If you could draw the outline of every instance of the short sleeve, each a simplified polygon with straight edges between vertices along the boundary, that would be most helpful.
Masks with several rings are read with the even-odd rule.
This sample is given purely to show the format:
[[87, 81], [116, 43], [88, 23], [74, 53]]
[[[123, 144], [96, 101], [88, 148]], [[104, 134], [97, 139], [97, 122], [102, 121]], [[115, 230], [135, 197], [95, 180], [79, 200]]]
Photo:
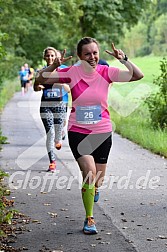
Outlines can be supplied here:
[[109, 79], [113, 82], [118, 82], [118, 78], [119, 72], [120, 71], [119, 68], [112, 67], [108, 67], [108, 75]]

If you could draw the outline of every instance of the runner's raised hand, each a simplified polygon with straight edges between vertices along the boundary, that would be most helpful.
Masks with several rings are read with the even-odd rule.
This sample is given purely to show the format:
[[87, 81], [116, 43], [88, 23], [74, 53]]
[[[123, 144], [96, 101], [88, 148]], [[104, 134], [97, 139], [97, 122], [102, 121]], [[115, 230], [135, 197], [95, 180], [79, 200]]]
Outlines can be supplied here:
[[61, 57], [57, 57], [54, 61], [55, 64], [59, 66], [61, 65], [72, 58], [74, 56], [69, 56], [65, 58], [66, 50], [67, 49], [64, 49], [62, 54]]
[[113, 52], [109, 51], [110, 50], [105, 50], [106, 52], [119, 60], [121, 60], [125, 58], [125, 53], [120, 49], [116, 49], [115, 45], [114, 44], [113, 42], [112, 45], [111, 44]]

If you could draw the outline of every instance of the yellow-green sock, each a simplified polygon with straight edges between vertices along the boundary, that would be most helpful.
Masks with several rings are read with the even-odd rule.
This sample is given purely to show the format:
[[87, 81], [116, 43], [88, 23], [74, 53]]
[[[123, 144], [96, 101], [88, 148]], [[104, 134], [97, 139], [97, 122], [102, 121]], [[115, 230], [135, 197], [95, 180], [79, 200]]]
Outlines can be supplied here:
[[90, 185], [85, 183], [84, 185], [83, 183], [82, 191], [82, 195], [83, 203], [85, 208], [86, 214], [86, 218], [90, 216], [93, 216], [93, 211], [94, 201], [95, 189], [95, 185], [93, 184]]

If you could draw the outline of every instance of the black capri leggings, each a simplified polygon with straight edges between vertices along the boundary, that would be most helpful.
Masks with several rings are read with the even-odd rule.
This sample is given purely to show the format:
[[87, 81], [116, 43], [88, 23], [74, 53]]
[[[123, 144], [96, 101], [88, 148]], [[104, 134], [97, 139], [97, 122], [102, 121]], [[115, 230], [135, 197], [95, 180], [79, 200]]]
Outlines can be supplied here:
[[68, 137], [69, 145], [74, 156], [76, 160], [80, 157], [84, 155], [91, 155], [94, 157], [95, 163], [98, 163], [103, 164], [107, 163], [108, 158], [109, 154], [112, 144], [112, 132], [96, 134], [84, 134], [76, 132], [69, 131], [68, 133]]

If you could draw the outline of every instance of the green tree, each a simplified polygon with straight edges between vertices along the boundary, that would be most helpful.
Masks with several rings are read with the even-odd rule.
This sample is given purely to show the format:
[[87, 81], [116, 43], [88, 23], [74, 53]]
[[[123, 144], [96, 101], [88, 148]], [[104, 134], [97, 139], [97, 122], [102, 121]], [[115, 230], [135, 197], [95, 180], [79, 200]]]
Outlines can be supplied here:
[[[9, 60], [20, 67], [23, 61], [26, 61], [35, 68], [38, 64], [42, 57], [42, 51], [47, 46], [53, 46], [61, 50], [65, 48], [69, 49], [68, 54], [74, 54], [77, 41], [83, 36], [91, 36], [95, 37], [104, 45], [110, 44], [113, 40], [116, 44], [123, 36], [123, 24], [127, 24], [127, 28], [136, 24], [144, 9], [151, 2], [148, 0], [134, 0], [130, 2], [127, 0], [115, 0], [117, 1], [104, 0], [100, 1], [96, 0], [71, 0], [67, 1], [53, 0], [36, 0], [32, 1], [26, 0], [1, 0], [0, 7], [0, 22], [1, 24], [0, 31], [9, 35], [8, 40], [4, 41], [3, 45], [7, 52], [6, 62], [2, 63], [7, 65], [9, 64]], [[17, 56], [17, 61], [13, 60]], [[8, 70], [10, 72], [9, 67]]]
[[135, 57], [142, 56], [146, 55], [150, 53], [150, 47], [147, 41], [147, 26], [146, 24], [139, 21], [137, 25], [136, 25], [132, 28], [130, 30], [126, 29], [124, 31], [124, 37], [120, 43], [120, 47], [124, 50], [129, 57]]
[[150, 35], [152, 42], [152, 50], [155, 55], [160, 55], [165, 56], [167, 53], [167, 14], [163, 14], [157, 18], [152, 25], [150, 33]]
[[167, 1], [165, 0], [155, 0], [157, 1], [154, 0], [154, 1], [156, 4], [156, 10], [157, 16], [161, 16], [159, 15], [163, 14], [167, 13]]
[[6, 53], [5, 49], [2, 43], [2, 41], [6, 40], [7, 38], [8, 40], [8, 35], [5, 33], [0, 33], [0, 59], [4, 57]]
[[142, 1], [144, 0], [136, 1], [135, 0], [131, 1], [126, 0], [120, 1], [121, 0], [113, 1], [107, 0], [103, 1], [93, 0], [85, 0], [79, 8], [83, 11], [83, 15], [80, 18], [80, 24], [82, 31], [83, 36], [87, 35], [95, 37], [101, 41], [107, 41], [109, 44], [112, 41], [118, 42], [123, 35], [123, 28], [125, 24], [129, 28], [136, 24], [138, 20], [142, 14], [144, 8], [148, 5], [150, 1]]
[[100, 1], [96, 0], [73, 0], [65, 1], [53, 0], [55, 1], [47, 0], [35, 1], [23, 0], [25, 1], [17, 0], [14, 1], [10, 0], [2, 0], [1, 7], [2, 10], [0, 19], [1, 25], [1, 31], [10, 34], [8, 42], [5, 45], [9, 52], [13, 52], [18, 56], [23, 56], [28, 59], [32, 59], [32, 63], [36, 64], [41, 56], [41, 52], [45, 46], [52, 45], [60, 48], [69, 47], [73, 52], [78, 39], [82, 36], [92, 36], [101, 41], [111, 42], [111, 40], [118, 41], [122, 35], [122, 23], [126, 23], [129, 27], [136, 23], [144, 8], [149, 2], [149, 0], [134, 0], [130, 2], [127, 0], [122, 1], [122, 0], [113, 1], [107, 0]]
[[[8, 39], [8, 35], [5, 33], [1, 33], [0, 31], [0, 60], [3, 61], [4, 56], [5, 58], [6, 52], [5, 47], [3, 45], [3, 41], [7, 40]], [[4, 75], [3, 71], [2, 70], [1, 68], [0, 75], [0, 86], [1, 86], [3, 81]]]
[[[147, 24], [147, 41], [149, 45], [151, 50], [152, 50], [153, 46], [155, 42], [154, 40], [155, 38], [154, 36], [156, 32], [156, 30], [154, 26], [156, 25], [155, 23], [158, 18], [163, 14], [166, 14], [167, 12], [167, 4], [166, 0], [152, 0], [150, 5], [148, 5], [148, 7], [143, 14], [142, 17], [141, 21], [146, 24]], [[160, 50], [161, 52], [161, 48], [160, 46]]]
[[159, 86], [159, 90], [158, 92], [153, 94], [149, 97], [147, 98], [146, 103], [148, 106], [150, 114], [151, 122], [154, 128], [156, 128], [167, 129], [167, 60], [164, 58], [161, 62], [160, 66], [161, 72], [160, 76], [154, 79], [154, 84]]

